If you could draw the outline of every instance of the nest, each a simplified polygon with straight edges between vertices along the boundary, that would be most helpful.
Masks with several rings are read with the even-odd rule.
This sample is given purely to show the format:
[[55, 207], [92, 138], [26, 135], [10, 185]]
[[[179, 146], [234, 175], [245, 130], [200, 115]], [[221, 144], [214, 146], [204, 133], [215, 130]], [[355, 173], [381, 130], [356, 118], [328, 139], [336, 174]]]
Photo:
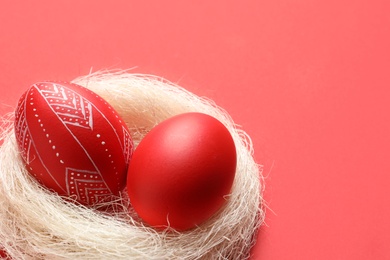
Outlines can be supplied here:
[[234, 139], [237, 151], [237, 166], [236, 175], [231, 194], [225, 206], [212, 217], [198, 227], [184, 232], [177, 232], [170, 230], [158, 231], [144, 224], [132, 210], [128, 210], [129, 201], [124, 192], [122, 197], [113, 203], [115, 211], [109, 213], [77, 205], [66, 200], [44, 188], [28, 174], [19, 155], [12, 126], [12, 118], [3, 119], [0, 139], [3, 143], [0, 149], [0, 251], [4, 250], [11, 259], [247, 259], [256, 237], [256, 232], [264, 220], [261, 168], [253, 160], [253, 148], [249, 136], [235, 125], [229, 115], [211, 101], [197, 96], [176, 85], [158, 77], [121, 72], [99, 72], [75, 79], [73, 83], [86, 87], [100, 95], [115, 108], [124, 120], [129, 128], [136, 146], [149, 131], [160, 122], [175, 115], [188, 112], [199, 112], [208, 114], [218, 119], [228, 128]]

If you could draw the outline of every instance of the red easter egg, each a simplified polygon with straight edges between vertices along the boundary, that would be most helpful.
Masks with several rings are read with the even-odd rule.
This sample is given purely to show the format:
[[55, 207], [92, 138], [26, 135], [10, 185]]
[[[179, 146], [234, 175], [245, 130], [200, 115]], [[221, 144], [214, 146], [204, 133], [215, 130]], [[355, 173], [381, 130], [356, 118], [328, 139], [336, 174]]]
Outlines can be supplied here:
[[40, 82], [31, 86], [21, 97], [16, 110], [15, 131], [18, 147], [27, 169], [40, 183], [62, 196], [69, 197], [85, 205], [95, 205], [99, 203], [108, 201], [124, 189], [126, 182], [127, 167], [133, 150], [133, 143], [127, 127], [116, 111], [99, 96], [93, 92], [83, 87], [69, 83]]
[[128, 170], [127, 186], [131, 204], [139, 216], [149, 225], [159, 228], [170, 227], [180, 231], [193, 228], [208, 219], [221, 208], [226, 200], [226, 195], [230, 194], [236, 168], [236, 151], [234, 142], [228, 129], [220, 122], [211, 116], [199, 113], [185, 113], [166, 120], [155, 127], [144, 137], [135, 151]]

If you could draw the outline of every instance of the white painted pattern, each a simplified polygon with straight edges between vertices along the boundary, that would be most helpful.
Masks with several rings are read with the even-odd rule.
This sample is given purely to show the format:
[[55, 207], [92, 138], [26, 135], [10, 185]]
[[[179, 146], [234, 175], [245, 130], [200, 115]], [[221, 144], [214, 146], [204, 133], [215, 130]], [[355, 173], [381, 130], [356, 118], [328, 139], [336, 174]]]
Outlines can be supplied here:
[[126, 128], [122, 126], [123, 136], [123, 148], [122, 146], [124, 156], [126, 162], [128, 165], [132, 151], [132, 142], [131, 137], [129, 133]]
[[18, 144], [23, 148], [21, 151], [21, 155], [25, 162], [26, 161], [28, 165], [30, 161], [29, 155], [31, 147], [31, 141], [29, 131], [28, 132], [26, 117], [24, 111], [25, 111], [25, 107], [26, 99], [22, 98], [19, 102], [18, 108], [16, 112], [15, 127], [16, 135]]
[[62, 86], [54, 83], [52, 84], [45, 84], [44, 89], [38, 88], [37, 89], [40, 93], [47, 103], [52, 109], [61, 119], [65, 124], [72, 125], [88, 129], [93, 129], [93, 123], [92, 106], [90, 102], [79, 94], [75, 92], [65, 88]]
[[[88, 204], [93, 204], [97, 202], [94, 191], [91, 187], [85, 186], [93, 184], [99, 185], [99, 187], [94, 187], [96, 192], [103, 193], [104, 196], [113, 195], [111, 191], [104, 180], [98, 168], [87, 150], [69, 128], [67, 125], [77, 126], [87, 130], [93, 130], [92, 108], [94, 107], [91, 102], [74, 91], [58, 84], [52, 83], [43, 83], [35, 86], [49, 106], [53, 112], [63, 124], [65, 128], [79, 145], [85, 153], [87, 157], [94, 167], [96, 171], [88, 171], [73, 169], [77, 176], [68, 176], [67, 169], [65, 171], [65, 182], [67, 194], [70, 196], [75, 196], [76, 200], [84, 202]], [[103, 115], [99, 110], [101, 117]], [[89, 191], [85, 191], [88, 187]], [[56, 148], [53, 145], [53, 150]]]
[[[23, 95], [19, 101], [18, 107], [16, 112], [15, 125], [15, 131], [17, 139], [18, 144], [21, 149], [21, 155], [29, 169], [34, 170], [30, 165], [32, 161], [37, 158], [31, 156], [32, 153], [38, 157], [38, 159], [47, 172], [59, 187], [64, 191], [65, 191], [54, 177], [47, 168], [38, 151], [35, 144], [33, 138], [32, 140], [28, 122], [26, 116], [27, 107], [27, 103], [32, 106], [34, 106], [34, 92], [32, 88]], [[42, 129], [43, 125], [38, 114], [35, 114], [35, 117]], [[33, 112], [36, 113], [37, 109], [33, 107]], [[32, 174], [37, 178], [37, 174], [36, 172]], [[42, 130], [45, 131], [45, 129]], [[48, 141], [51, 142], [51, 140]]]
[[[42, 82], [34, 85], [27, 91], [24, 97], [20, 99], [16, 115], [15, 128], [18, 139], [18, 143], [22, 150], [21, 154], [27, 165], [37, 157], [47, 172], [63, 191], [68, 195], [83, 203], [89, 204], [93, 204], [104, 201], [112, 197], [113, 193], [105, 181], [102, 174], [89, 153], [77, 136], [72, 132], [76, 129], [69, 126], [78, 127], [83, 129], [93, 131], [94, 124], [93, 117], [94, 112], [96, 117], [105, 119], [119, 143], [127, 164], [132, 152], [132, 143], [130, 134], [126, 128], [122, 125], [122, 133], [118, 132], [106, 117], [94, 104], [71, 88], [64, 86], [60, 83]], [[69, 133], [79, 146], [85, 153], [86, 158], [91, 162], [93, 168], [88, 171], [80, 169], [62, 158], [60, 148], [52, 138], [52, 129], [46, 129], [37, 109], [34, 99], [38, 93], [47, 104], [50, 109], [63, 125], [65, 130]], [[64, 166], [64, 174], [56, 172], [54, 176], [46, 166], [46, 161], [42, 160], [39, 152], [29, 131], [28, 121], [26, 118], [26, 112], [28, 106], [29, 111], [33, 111], [33, 117], [29, 119], [36, 121], [43, 135], [53, 151], [53, 155], [57, 158], [58, 162]], [[111, 158], [111, 154], [105, 149], [106, 153], [111, 160], [115, 174], [111, 177], [116, 179], [117, 184], [116, 190], [120, 189], [120, 179], [114, 163], [114, 158]], [[101, 145], [105, 146], [107, 140], [101, 139]], [[66, 187], [59, 185], [58, 181], [64, 183]], [[32, 153], [34, 158], [29, 158]], [[97, 138], [102, 137], [98, 133]], [[32, 175], [37, 176], [33, 171]]]
[[87, 202], [87, 204], [92, 204], [103, 201], [111, 196], [112, 194], [106, 183], [104, 181], [99, 173], [95, 171], [88, 171], [77, 169], [70, 168], [66, 168], [66, 186], [67, 191], [70, 196], [76, 196], [77, 200]]

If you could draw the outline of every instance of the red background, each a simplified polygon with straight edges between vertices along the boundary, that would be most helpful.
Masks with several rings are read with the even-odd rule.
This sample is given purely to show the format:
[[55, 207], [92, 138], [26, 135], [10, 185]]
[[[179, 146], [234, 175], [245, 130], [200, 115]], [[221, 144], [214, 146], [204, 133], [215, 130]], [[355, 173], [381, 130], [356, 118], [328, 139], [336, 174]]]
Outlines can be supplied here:
[[0, 11], [0, 114], [12, 111], [20, 94], [31, 84], [39, 80], [68, 80], [103, 68], [134, 68], [134, 72], [156, 74], [179, 84], [196, 94], [213, 99], [230, 113], [235, 121], [251, 135], [254, 143], [256, 160], [263, 165], [266, 178], [265, 200], [268, 206], [266, 224], [260, 231], [253, 259], [390, 259], [390, 223], [390, 176], [390, 118], [389, 114], [390, 92], [390, 1], [320, 1], [298, 0], [246, 1], [170, 1], [47, 1], [3, 1]]

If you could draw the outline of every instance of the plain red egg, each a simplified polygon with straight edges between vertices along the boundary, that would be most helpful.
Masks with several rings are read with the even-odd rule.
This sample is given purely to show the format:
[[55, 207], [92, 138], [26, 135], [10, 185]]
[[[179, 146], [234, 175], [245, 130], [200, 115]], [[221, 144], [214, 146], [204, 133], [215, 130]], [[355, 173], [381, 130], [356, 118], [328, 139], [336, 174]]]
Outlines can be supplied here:
[[135, 151], [128, 170], [127, 186], [131, 204], [140, 217], [148, 224], [154, 227], [161, 228], [170, 227], [180, 231], [193, 228], [208, 219], [220, 209], [226, 201], [231, 190], [236, 170], [236, 148], [230, 132], [220, 121], [208, 115], [200, 113], [185, 113], [166, 120], [156, 126], [144, 137]]
[[21, 97], [16, 110], [15, 121], [15, 133], [19, 150], [22, 157], [30, 174], [44, 186], [60, 195], [68, 197], [86, 205], [93, 205], [110, 200], [126, 187], [126, 178], [128, 165], [133, 149], [133, 143], [127, 127], [116, 111], [104, 100], [93, 92], [83, 87], [69, 83], [40, 82], [31, 86]]

